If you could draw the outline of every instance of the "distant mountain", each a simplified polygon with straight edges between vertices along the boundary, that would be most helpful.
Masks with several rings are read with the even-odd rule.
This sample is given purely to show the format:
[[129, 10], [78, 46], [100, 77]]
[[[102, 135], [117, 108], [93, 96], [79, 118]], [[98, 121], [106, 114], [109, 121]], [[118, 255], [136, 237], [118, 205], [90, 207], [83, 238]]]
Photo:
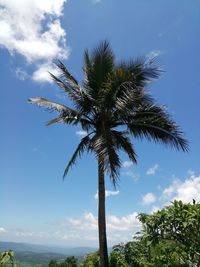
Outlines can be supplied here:
[[80, 262], [82, 260], [85, 254], [96, 251], [97, 249], [98, 248], [82, 247], [67, 247], [49, 246], [32, 244], [26, 243], [8, 242], [4, 242], [0, 241], [0, 251], [11, 250], [13, 250], [15, 254], [14, 260], [20, 264], [19, 266], [22, 267], [48, 267], [48, 263], [53, 259], [58, 261], [62, 261], [63, 260], [69, 256], [76, 256]]
[[97, 248], [85, 247], [67, 247], [51, 246], [39, 245], [26, 243], [8, 242], [4, 242], [0, 241], [0, 251], [9, 250], [9, 249], [14, 251], [15, 252], [24, 252], [43, 253], [56, 253], [61, 254], [67, 256], [72, 256], [70, 255], [79, 256], [83, 256], [88, 253], [93, 252], [97, 250]]

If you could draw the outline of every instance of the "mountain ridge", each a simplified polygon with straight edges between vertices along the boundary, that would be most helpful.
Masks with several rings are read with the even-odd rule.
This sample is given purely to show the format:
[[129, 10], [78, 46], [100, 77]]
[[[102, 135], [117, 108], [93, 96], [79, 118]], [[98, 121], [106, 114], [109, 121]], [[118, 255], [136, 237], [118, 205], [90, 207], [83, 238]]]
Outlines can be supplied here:
[[81, 246], [76, 247], [66, 246], [46, 245], [36, 244], [20, 242], [14, 242], [4, 241], [0, 241], [0, 251], [11, 250], [13, 250], [15, 252], [24, 252], [43, 253], [56, 253], [61, 254], [67, 256], [72, 256], [70, 255], [78, 256], [82, 256], [88, 253], [98, 250], [97, 248], [87, 247], [79, 247]]

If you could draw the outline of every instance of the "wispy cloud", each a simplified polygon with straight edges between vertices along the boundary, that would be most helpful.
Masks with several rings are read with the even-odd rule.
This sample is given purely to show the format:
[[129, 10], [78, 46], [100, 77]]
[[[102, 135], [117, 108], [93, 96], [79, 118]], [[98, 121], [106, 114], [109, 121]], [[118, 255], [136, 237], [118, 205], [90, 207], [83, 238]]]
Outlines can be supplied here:
[[124, 172], [122, 172], [123, 177], [124, 176], [126, 176], [130, 177], [135, 181], [136, 181], [140, 178], [140, 174], [136, 173], [132, 172], [134, 171], [128, 170]]
[[23, 81], [29, 78], [29, 77], [28, 73], [21, 69], [22, 68], [17, 68], [15, 72], [17, 78]]
[[122, 163], [122, 167], [126, 168], [130, 168], [133, 164], [133, 162], [131, 161], [125, 161]]
[[147, 193], [147, 194], [143, 196], [142, 201], [143, 204], [145, 205], [149, 205], [156, 202], [156, 197], [153, 193], [149, 192], [151, 193]]
[[76, 134], [81, 137], [83, 137], [87, 135], [88, 134], [87, 131], [82, 130], [78, 130], [77, 132], [76, 130]]
[[2, 233], [6, 233], [7, 232], [5, 228], [4, 227], [0, 227], [0, 235]]
[[[66, 0], [10, 0], [0, 0], [0, 23], [1, 27], [0, 36], [0, 47], [5, 48], [9, 51], [11, 55], [18, 54], [24, 57], [28, 64], [35, 68], [35, 70], [32, 76], [33, 80], [39, 82], [50, 81], [49, 75], [47, 74], [47, 70], [52, 70], [52, 62], [55, 58], [66, 59], [69, 55], [69, 49], [66, 44], [66, 31], [61, 27], [60, 18], [62, 15], [62, 11]], [[20, 68], [16, 71], [16, 75], [22, 80], [30, 76], [23, 70]]]
[[[106, 197], [115, 196], [119, 194], [119, 191], [111, 191], [107, 190], [106, 189], [105, 194]], [[98, 199], [98, 191], [94, 196], [95, 199]]]
[[101, 0], [92, 0], [93, 3], [96, 4], [101, 2]]
[[161, 50], [154, 50], [149, 53], [147, 55], [148, 60], [154, 59], [155, 58], [161, 55], [162, 54]]
[[146, 173], [148, 175], [153, 175], [151, 176], [155, 175], [157, 170], [158, 170], [159, 166], [160, 165], [156, 164], [155, 165], [149, 168]]

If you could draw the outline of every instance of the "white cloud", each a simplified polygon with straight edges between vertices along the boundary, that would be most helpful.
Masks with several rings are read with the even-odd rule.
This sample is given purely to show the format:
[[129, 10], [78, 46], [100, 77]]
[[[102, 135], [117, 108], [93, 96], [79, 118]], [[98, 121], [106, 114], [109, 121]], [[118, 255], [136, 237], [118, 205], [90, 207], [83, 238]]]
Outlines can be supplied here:
[[[141, 229], [141, 224], [137, 218], [138, 213], [134, 212], [133, 213], [120, 217], [113, 215], [109, 215], [106, 217], [107, 227], [107, 235], [109, 242], [113, 244], [117, 242], [124, 242], [130, 240], [135, 233]], [[83, 240], [90, 240], [97, 241], [98, 239], [97, 230], [98, 232], [98, 219], [90, 212], [86, 212], [83, 216], [78, 219], [69, 218], [64, 221], [63, 225], [66, 230], [61, 231], [63, 236], [63, 231], [67, 231], [66, 237], [67, 239], [71, 238], [73, 234], [77, 235], [77, 238]]]
[[33, 72], [32, 77], [33, 80], [37, 82], [48, 82], [52, 83], [53, 81], [49, 73], [49, 72], [52, 73], [57, 76], [59, 75], [59, 73], [58, 69], [55, 69], [55, 66], [51, 63], [46, 63], [42, 64], [38, 65], [38, 66], [37, 70]]
[[132, 236], [135, 231], [134, 228], [136, 229], [140, 228], [140, 223], [138, 219], [137, 220], [137, 215], [138, 215], [135, 211], [134, 213], [126, 215], [126, 216], [119, 217], [115, 215], [108, 215], [107, 220], [107, 227], [108, 231], [132, 231]]
[[190, 177], [195, 177], [195, 172], [193, 170], [189, 169], [187, 172]]
[[76, 134], [81, 137], [83, 137], [87, 135], [88, 134], [87, 131], [82, 130], [78, 130], [77, 132], [76, 130]]
[[18, 79], [22, 80], [23, 81], [29, 78], [29, 75], [26, 73], [28, 72], [26, 72], [20, 68], [17, 68], [15, 72], [16, 75]]
[[130, 168], [133, 164], [133, 162], [131, 161], [124, 161], [122, 164], [123, 167], [126, 168]]
[[159, 50], [154, 50], [149, 53], [147, 55], [148, 60], [151, 60], [161, 55], [163, 53]]
[[140, 178], [140, 174], [136, 173], [135, 173], [132, 171], [126, 171], [121, 173], [123, 174], [121, 175], [129, 176], [130, 177], [135, 181], [136, 181]]
[[32, 232], [24, 231], [18, 231], [15, 233], [17, 237], [32, 237], [33, 235], [33, 233]]
[[159, 166], [160, 165], [156, 164], [155, 165], [148, 169], [146, 173], [148, 175], [155, 175], [157, 170], [158, 170]]
[[195, 176], [193, 172], [191, 175], [191, 176], [183, 181], [179, 180], [180, 179], [175, 179], [170, 186], [164, 189], [163, 192], [161, 199], [169, 201], [178, 200], [180, 200], [186, 203], [192, 202], [193, 198], [194, 199], [198, 202], [200, 201], [200, 176]]
[[71, 226], [73, 229], [86, 230], [97, 230], [97, 218], [90, 212], [86, 212], [80, 219], [76, 219], [72, 218], [67, 219], [66, 224]]
[[[34, 73], [33, 79], [39, 81], [40, 77], [37, 72], [41, 72], [41, 65], [49, 66], [55, 58], [66, 59], [69, 54], [69, 49], [66, 45], [66, 33], [60, 23], [60, 16], [62, 16], [62, 11], [66, 0], [14, 0], [0, 0], [0, 23], [1, 27], [0, 36], [0, 46], [6, 48], [12, 56], [16, 53], [24, 57], [28, 63], [32, 63], [37, 68], [36, 73]], [[41, 81], [49, 81], [49, 79], [44, 79], [44, 75], [41, 75]], [[20, 73], [22, 74], [22, 69]]]
[[[115, 196], [119, 194], [119, 191], [112, 191], [106, 190], [105, 193], [106, 198], [107, 197], [111, 196]], [[98, 199], [98, 192], [97, 192], [94, 197], [96, 199]]]
[[148, 205], [154, 203], [156, 200], [156, 196], [152, 193], [147, 193], [147, 194], [143, 196], [142, 201], [142, 202], [144, 205]]
[[0, 227], [0, 235], [2, 233], [6, 233], [7, 232], [5, 228], [4, 227]]

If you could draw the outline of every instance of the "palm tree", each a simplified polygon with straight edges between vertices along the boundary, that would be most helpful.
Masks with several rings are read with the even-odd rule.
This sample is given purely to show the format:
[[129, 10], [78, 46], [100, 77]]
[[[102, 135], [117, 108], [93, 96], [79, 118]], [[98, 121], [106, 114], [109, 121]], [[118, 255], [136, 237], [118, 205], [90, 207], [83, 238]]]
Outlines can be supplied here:
[[154, 100], [148, 93], [146, 88], [148, 84], [159, 77], [162, 72], [156, 63], [154, 59], [150, 59], [140, 58], [126, 62], [116, 63], [113, 52], [108, 42], [104, 41], [90, 53], [86, 50], [84, 58], [84, 65], [83, 69], [85, 77], [82, 86], [78, 84], [77, 80], [70, 74], [63, 63], [58, 61], [57, 66], [61, 73], [59, 78], [50, 73], [51, 76], [60, 89], [64, 91], [72, 101], [72, 105], [69, 107], [65, 105], [56, 103], [43, 98], [29, 98], [30, 103], [36, 104], [58, 113], [58, 116], [47, 123], [49, 125], [60, 122], [69, 125], [80, 125], [87, 135], [82, 138], [65, 169], [63, 178], [66, 176], [70, 168], [75, 162], [78, 157], [82, 156], [84, 151], [93, 152], [98, 162], [98, 221], [99, 237], [100, 259], [100, 267], [108, 267], [108, 259], [106, 233], [105, 202], [105, 172], [109, 174], [112, 184], [116, 187], [118, 183], [121, 163], [119, 156], [119, 150], [124, 151], [133, 163], [137, 162], [135, 150], [131, 142], [130, 137], [143, 138], [170, 145], [179, 150], [187, 151], [188, 147], [187, 142], [183, 137], [182, 133], [177, 125], [169, 116], [164, 108], [156, 104]]

